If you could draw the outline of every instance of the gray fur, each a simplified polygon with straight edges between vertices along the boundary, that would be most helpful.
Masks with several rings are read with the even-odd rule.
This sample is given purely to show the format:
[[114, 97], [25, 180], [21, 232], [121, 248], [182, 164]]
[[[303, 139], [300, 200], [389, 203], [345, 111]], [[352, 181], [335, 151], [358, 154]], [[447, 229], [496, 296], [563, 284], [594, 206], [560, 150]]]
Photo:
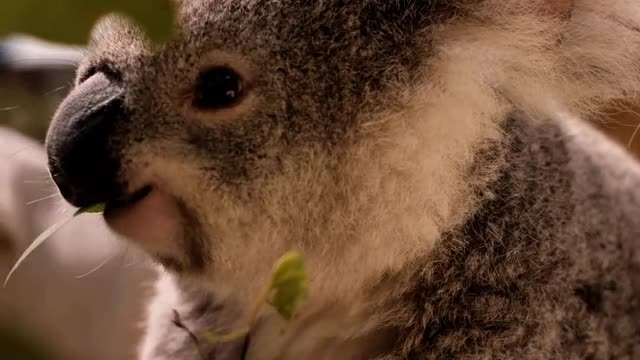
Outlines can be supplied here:
[[[534, 125], [526, 118], [518, 117], [510, 121], [509, 140], [506, 144], [506, 162], [499, 179], [487, 187], [476, 189], [483, 193], [484, 202], [462, 226], [447, 231], [434, 251], [414, 265], [411, 277], [418, 280], [397, 300], [403, 316], [397, 319], [401, 329], [395, 355], [384, 358], [439, 359], [448, 358], [527, 359], [634, 359], [640, 356], [639, 251], [640, 222], [633, 214], [640, 205], [640, 196], [636, 190], [640, 184], [640, 172], [634, 161], [594, 130], [582, 124], [572, 123], [570, 131], [553, 123]], [[495, 159], [496, 153], [490, 150], [489, 162]]]
[[[570, 123], [570, 129], [552, 122], [533, 122], [520, 114], [508, 119], [505, 127], [510, 135], [504, 143], [491, 145], [479, 150], [476, 165], [470, 172], [483, 172], [482, 167], [503, 157], [504, 161], [498, 180], [476, 189], [484, 200], [465, 223], [447, 231], [431, 253], [416, 260], [400, 272], [388, 274], [386, 281], [409, 281], [403, 292], [385, 299], [383, 309], [393, 309], [385, 315], [388, 330], [395, 341], [379, 359], [634, 359], [640, 356], [640, 221], [633, 215], [640, 206], [640, 170], [633, 159], [586, 124]], [[169, 326], [172, 337], [185, 338], [184, 330]], [[157, 345], [168, 351], [163, 355], [173, 359], [174, 350], [165, 349], [166, 338]], [[192, 341], [183, 341], [184, 348], [196, 351]], [[190, 299], [208, 299], [191, 293]], [[215, 315], [215, 311], [207, 311], [209, 316]]]
[[[89, 57], [80, 69], [77, 86], [98, 71], [123, 88], [127, 116], [115, 120], [107, 140], [122, 165], [120, 179], [131, 184], [149, 182], [173, 196], [180, 235], [161, 246], [160, 241], [145, 245], [147, 251], [174, 274], [163, 279], [150, 309], [147, 339], [142, 347], [142, 359], [197, 359], [200, 355], [186, 331], [172, 321], [175, 308], [190, 331], [221, 330], [238, 324], [276, 257], [290, 249], [300, 250], [309, 264], [312, 295], [287, 334], [278, 340], [293, 346], [288, 358], [333, 359], [633, 359], [640, 356], [640, 269], [639, 246], [640, 166], [584, 123], [570, 119], [563, 111], [586, 115], [604, 101], [640, 93], [640, 7], [627, 1], [582, 0], [570, 1], [536, 0], [349, 1], [179, 0], [179, 36], [161, 49], [148, 46], [139, 30], [114, 17], [97, 28]], [[250, 96], [228, 112], [200, 112], [189, 107], [193, 84], [201, 69], [226, 63], [251, 81]], [[273, 359], [275, 352], [270, 336], [278, 322], [265, 311], [248, 338], [236, 343], [201, 348], [205, 357], [215, 359]], [[57, 118], [49, 137], [56, 135]]]

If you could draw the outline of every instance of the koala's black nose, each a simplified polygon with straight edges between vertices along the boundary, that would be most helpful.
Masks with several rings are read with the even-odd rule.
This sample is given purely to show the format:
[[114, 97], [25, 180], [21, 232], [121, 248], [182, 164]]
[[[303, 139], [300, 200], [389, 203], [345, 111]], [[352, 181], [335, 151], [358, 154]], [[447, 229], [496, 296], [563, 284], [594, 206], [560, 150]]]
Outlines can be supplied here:
[[126, 116], [122, 87], [109, 79], [103, 73], [97, 73], [74, 89], [60, 105], [47, 134], [46, 145], [50, 172], [63, 197], [74, 206], [82, 207], [104, 202], [113, 198], [121, 192], [118, 179], [120, 163], [112, 140], [118, 121]]

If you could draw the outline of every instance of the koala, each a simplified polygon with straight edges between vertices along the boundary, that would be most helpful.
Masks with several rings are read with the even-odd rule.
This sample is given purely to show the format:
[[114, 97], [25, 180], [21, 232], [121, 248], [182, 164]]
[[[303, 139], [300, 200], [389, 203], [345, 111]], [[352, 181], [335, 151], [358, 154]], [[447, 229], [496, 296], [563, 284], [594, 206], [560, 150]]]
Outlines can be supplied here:
[[[110, 16], [98, 22], [74, 88], [56, 112], [46, 139], [50, 173], [65, 200], [77, 207], [106, 203], [103, 217], [112, 230], [147, 252], [163, 269], [149, 313], [139, 359], [638, 359], [640, 350], [640, 167], [624, 150], [601, 135], [585, 119], [599, 119], [603, 105], [637, 97], [640, 90], [640, 2], [624, 0], [316, 0], [176, 0], [175, 36], [166, 44], [152, 44], [141, 30], [122, 17]], [[309, 296], [290, 323], [266, 306], [246, 337], [225, 343], [195, 342], [192, 334], [231, 331], [241, 326], [277, 258], [291, 249], [301, 253], [310, 278]]]

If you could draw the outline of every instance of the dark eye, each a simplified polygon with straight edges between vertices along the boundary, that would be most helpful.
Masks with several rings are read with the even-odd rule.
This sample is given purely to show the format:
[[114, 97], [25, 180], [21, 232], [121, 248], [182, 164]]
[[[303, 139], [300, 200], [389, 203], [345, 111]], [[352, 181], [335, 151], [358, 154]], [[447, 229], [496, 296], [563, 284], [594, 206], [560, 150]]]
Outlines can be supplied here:
[[242, 78], [234, 70], [227, 67], [215, 67], [206, 70], [201, 73], [196, 81], [194, 98], [193, 99], [193, 106], [202, 110], [216, 110], [230, 107], [236, 104], [242, 97], [245, 91]]

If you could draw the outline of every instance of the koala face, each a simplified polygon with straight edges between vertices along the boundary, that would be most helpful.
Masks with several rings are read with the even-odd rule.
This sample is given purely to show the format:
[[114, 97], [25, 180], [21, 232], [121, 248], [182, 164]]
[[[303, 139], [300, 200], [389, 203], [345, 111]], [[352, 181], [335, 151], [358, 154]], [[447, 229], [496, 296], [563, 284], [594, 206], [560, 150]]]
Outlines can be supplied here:
[[[88, 56], [80, 68], [76, 85], [56, 114], [47, 138], [50, 171], [64, 198], [77, 207], [106, 201], [105, 219], [112, 228], [143, 247], [164, 266], [181, 273], [233, 281], [260, 278], [278, 256], [291, 249], [303, 250], [311, 267], [347, 272], [346, 265], [360, 260], [351, 270], [371, 274], [370, 263], [383, 273], [397, 261], [426, 248], [446, 226], [463, 216], [473, 202], [464, 172], [479, 145], [499, 138], [500, 115], [524, 101], [539, 101], [568, 89], [559, 79], [581, 79], [596, 66], [611, 69], [611, 91], [630, 87], [621, 62], [597, 61], [600, 53], [632, 60], [632, 53], [589, 51], [558, 35], [567, 33], [563, 17], [547, 15], [531, 3], [556, 11], [568, 8], [570, 1], [539, 0], [534, 2], [485, 0], [401, 1], [248, 1], [186, 0], [178, 3], [177, 37], [163, 47], [151, 47], [140, 30], [118, 18], [108, 18], [96, 28]], [[584, 14], [607, 8], [598, 1], [585, 1]], [[595, 34], [616, 34], [601, 27], [588, 24]], [[580, 56], [586, 70], [581, 74], [574, 61]], [[568, 56], [556, 48], [559, 39], [563, 39]], [[571, 89], [594, 89], [584, 82]], [[579, 29], [577, 38], [590, 40]], [[572, 60], [565, 69], [562, 59]]]
[[342, 2], [207, 1], [186, 1], [179, 5], [178, 36], [163, 48], [151, 48], [139, 30], [119, 19], [111, 17], [97, 27], [89, 54], [79, 71], [76, 86], [57, 113], [47, 140], [51, 172], [65, 199], [78, 207], [106, 201], [105, 219], [115, 229], [147, 249], [161, 263], [177, 271], [201, 274], [215, 267], [238, 269], [253, 252], [267, 256], [266, 264], [289, 249], [303, 247], [326, 249], [337, 241], [335, 232], [345, 233], [350, 225], [335, 221], [340, 214], [345, 215], [351, 192], [364, 192], [349, 169], [355, 147], [383, 126], [369, 121], [374, 114], [403, 105], [397, 86], [408, 88], [423, 77], [421, 70], [431, 43], [425, 33], [459, 15], [458, 7], [449, 2], [400, 4], [374, 1]]

